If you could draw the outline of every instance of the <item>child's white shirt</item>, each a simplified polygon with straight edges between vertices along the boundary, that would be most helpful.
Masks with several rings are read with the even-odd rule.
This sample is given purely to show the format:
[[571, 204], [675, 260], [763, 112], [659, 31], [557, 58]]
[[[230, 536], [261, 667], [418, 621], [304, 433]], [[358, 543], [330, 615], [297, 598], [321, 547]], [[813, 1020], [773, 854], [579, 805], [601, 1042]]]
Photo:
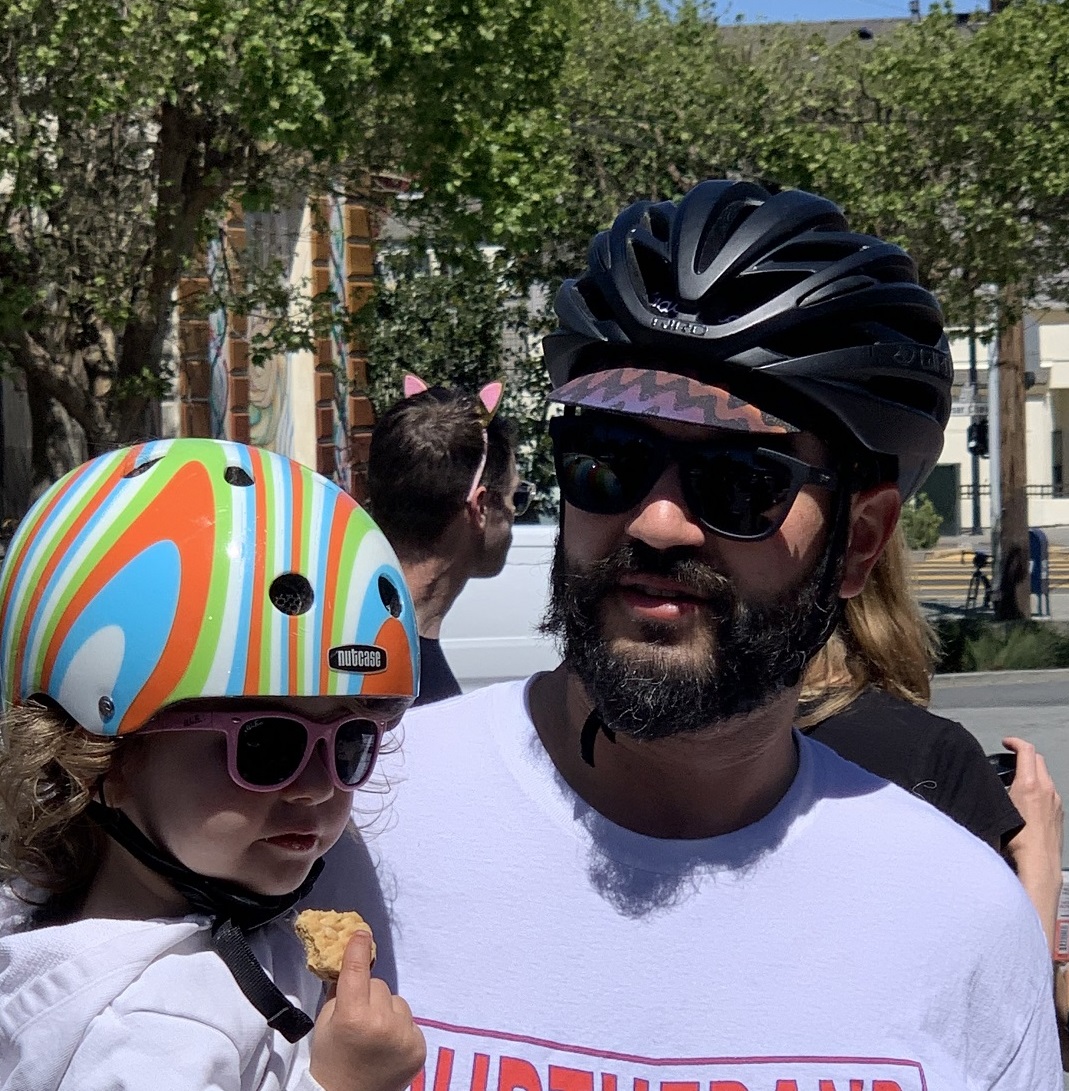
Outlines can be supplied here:
[[[6, 894], [0, 896], [0, 1091], [316, 1091], [322, 1088], [308, 1073], [310, 1035], [293, 1044], [271, 1029], [242, 992], [219, 955], [211, 948], [208, 918], [194, 915], [176, 919], [130, 920], [94, 919], [27, 930], [26, 907]], [[302, 949], [286, 918], [253, 932], [249, 943], [270, 978], [294, 1004], [314, 1017], [322, 1000], [322, 985], [307, 971]]]

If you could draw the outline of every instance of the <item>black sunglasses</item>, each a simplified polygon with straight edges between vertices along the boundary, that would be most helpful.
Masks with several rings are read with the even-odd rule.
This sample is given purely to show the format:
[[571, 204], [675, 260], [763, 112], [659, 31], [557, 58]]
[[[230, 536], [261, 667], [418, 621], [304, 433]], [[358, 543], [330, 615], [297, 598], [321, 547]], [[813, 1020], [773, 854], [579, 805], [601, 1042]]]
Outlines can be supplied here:
[[512, 502], [514, 510], [514, 516], [519, 517], [526, 513], [533, 499], [535, 491], [535, 486], [530, 481], [521, 481], [512, 494]]
[[807, 483], [834, 490], [838, 480], [834, 471], [815, 467], [784, 453], [734, 440], [705, 443], [674, 440], [651, 428], [620, 418], [584, 415], [554, 417], [550, 422], [557, 478], [563, 498], [574, 507], [593, 514], [616, 515], [632, 510], [651, 490], [671, 462], [678, 464], [684, 499], [693, 515], [709, 530], [725, 538], [742, 541], [760, 541], [774, 534], [784, 521], [800, 489]]

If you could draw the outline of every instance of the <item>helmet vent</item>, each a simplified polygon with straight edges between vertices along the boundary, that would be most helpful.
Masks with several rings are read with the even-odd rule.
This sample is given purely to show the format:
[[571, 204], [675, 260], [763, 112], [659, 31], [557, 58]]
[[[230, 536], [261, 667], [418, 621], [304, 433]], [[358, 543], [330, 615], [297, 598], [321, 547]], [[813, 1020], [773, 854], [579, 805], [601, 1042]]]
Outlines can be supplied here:
[[823, 265], [833, 263], [852, 256], [861, 249], [856, 237], [840, 238], [820, 238], [818, 234], [812, 232], [803, 239], [790, 242], [774, 250], [769, 256], [769, 260], [779, 263], [795, 263], [815, 270]]
[[611, 308], [605, 299], [603, 294], [593, 282], [585, 278], [576, 283], [576, 288], [596, 321], [610, 321], [615, 317]]
[[662, 257], [646, 247], [636, 245], [632, 251], [633, 259], [637, 265], [640, 281], [645, 290], [646, 298], [652, 303], [659, 301], [663, 304], [674, 304], [679, 300], [672, 271], [668, 263]]
[[148, 460], [138, 465], [123, 475], [124, 479], [130, 479], [135, 478], [145, 473], [152, 467], [162, 460], [162, 456]]
[[402, 611], [401, 597], [397, 588], [392, 581], [385, 576], [380, 576], [378, 582], [378, 589], [381, 601], [392, 617], [399, 617]]
[[732, 202], [723, 208], [720, 215], [706, 224], [705, 231], [698, 247], [694, 266], [696, 273], [704, 273], [718, 256], [728, 241], [743, 225], [756, 210], [757, 206], [751, 202], [743, 200]]
[[314, 591], [306, 577], [299, 573], [291, 572], [282, 574], [274, 579], [269, 589], [269, 598], [272, 603], [281, 613], [291, 616], [301, 615], [309, 611], [314, 603]]
[[938, 416], [949, 408], [944, 403], [946, 399], [940, 398], [938, 394], [929, 384], [898, 376], [876, 376], [860, 384], [871, 396], [909, 407], [930, 416]]
[[224, 478], [228, 484], [234, 486], [247, 487], [253, 485], [253, 479], [245, 469], [239, 466], [228, 466], [224, 472]]
[[662, 209], [655, 206], [649, 210], [647, 218], [650, 234], [659, 241], [663, 243], [669, 243], [671, 228], [671, 221]]

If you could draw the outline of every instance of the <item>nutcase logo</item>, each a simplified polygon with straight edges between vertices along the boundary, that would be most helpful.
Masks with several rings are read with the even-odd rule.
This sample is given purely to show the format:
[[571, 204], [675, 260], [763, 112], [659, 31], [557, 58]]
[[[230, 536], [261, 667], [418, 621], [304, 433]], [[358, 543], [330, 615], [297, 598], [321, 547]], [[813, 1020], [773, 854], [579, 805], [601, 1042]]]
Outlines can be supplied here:
[[328, 666], [335, 671], [366, 674], [383, 672], [387, 666], [387, 655], [385, 650], [377, 646], [355, 644], [333, 647], [328, 650]]

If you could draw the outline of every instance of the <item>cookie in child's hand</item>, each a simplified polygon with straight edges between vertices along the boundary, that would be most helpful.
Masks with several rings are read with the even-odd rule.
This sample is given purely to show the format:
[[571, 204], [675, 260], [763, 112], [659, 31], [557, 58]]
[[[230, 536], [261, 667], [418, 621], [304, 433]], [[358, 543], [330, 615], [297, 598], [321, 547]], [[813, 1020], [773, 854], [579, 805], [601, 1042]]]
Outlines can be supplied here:
[[[315, 975], [327, 982], [336, 982], [339, 978], [343, 954], [350, 939], [355, 932], [362, 931], [372, 934], [369, 926], [359, 914], [353, 911], [341, 912], [330, 910], [304, 910], [296, 918], [295, 929], [305, 948], [308, 968]], [[372, 938], [371, 955], [371, 965], [375, 964], [376, 946]]]

